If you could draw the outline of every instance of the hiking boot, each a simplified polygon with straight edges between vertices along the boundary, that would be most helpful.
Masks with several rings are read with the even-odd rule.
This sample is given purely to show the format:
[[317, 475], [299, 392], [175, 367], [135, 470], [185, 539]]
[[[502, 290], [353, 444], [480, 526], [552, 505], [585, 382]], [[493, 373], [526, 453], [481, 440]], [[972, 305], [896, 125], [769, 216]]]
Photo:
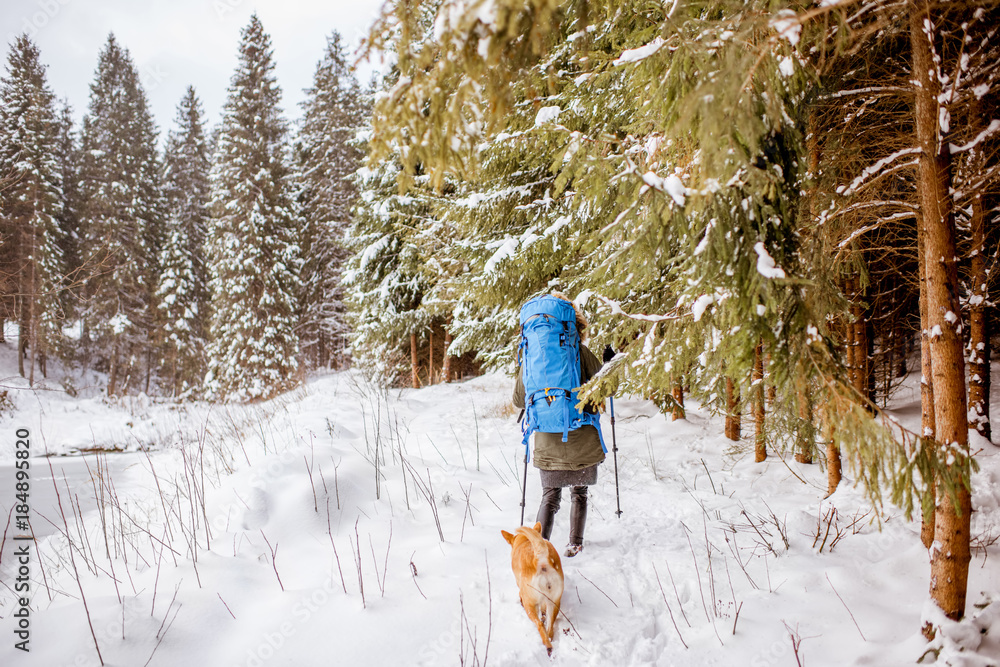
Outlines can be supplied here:
[[583, 551], [583, 544], [575, 544], [572, 543], [568, 544], [563, 556], [571, 558]]

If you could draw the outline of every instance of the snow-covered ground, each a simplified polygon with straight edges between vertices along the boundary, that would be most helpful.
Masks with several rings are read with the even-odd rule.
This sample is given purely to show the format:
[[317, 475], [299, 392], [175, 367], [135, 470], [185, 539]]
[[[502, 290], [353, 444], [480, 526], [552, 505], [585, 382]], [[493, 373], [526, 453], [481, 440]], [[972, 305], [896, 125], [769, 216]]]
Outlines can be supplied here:
[[[62, 454], [88, 448], [123, 449], [130, 453], [88, 456], [88, 477], [59, 487], [66, 519], [38, 505], [60, 529], [38, 542], [31, 565], [30, 654], [16, 650], [14, 527], [10, 527], [0, 558], [0, 666], [100, 665], [93, 635], [106, 665], [194, 665], [262, 667], [272, 665], [810, 665], [910, 665], [927, 650], [918, 627], [928, 588], [929, 566], [916, 523], [887, 506], [880, 529], [861, 491], [847, 482], [828, 500], [824, 469], [771, 455], [762, 465], [722, 436], [723, 421], [692, 405], [686, 419], [672, 422], [647, 401], [620, 396], [616, 403], [621, 518], [616, 517], [615, 468], [610, 455], [592, 492], [585, 551], [563, 562], [567, 582], [551, 658], [520, 606], [502, 530], [519, 525], [523, 456], [515, 413], [507, 406], [512, 382], [499, 374], [417, 390], [381, 391], [355, 371], [312, 378], [303, 388], [266, 403], [247, 406], [180, 405], [140, 398], [111, 402], [93, 393], [74, 399], [58, 391], [8, 390], [16, 411], [0, 419], [0, 511], [11, 511], [15, 429], [31, 430], [33, 498], [56, 497], [44, 452]], [[1000, 663], [1000, 544], [975, 551], [969, 584], [970, 620], [951, 630], [941, 661], [970, 666]], [[975, 476], [973, 532], [981, 542], [1000, 534], [1000, 450], [987, 443], [978, 455], [982, 470]], [[900, 392], [897, 415], [909, 426], [920, 417], [913, 383]], [[552, 538], [560, 552], [567, 539], [569, 497], [565, 497]], [[536, 470], [529, 469], [527, 522], [532, 523], [540, 492]], [[10, 362], [9, 345], [0, 345], [0, 365]]]

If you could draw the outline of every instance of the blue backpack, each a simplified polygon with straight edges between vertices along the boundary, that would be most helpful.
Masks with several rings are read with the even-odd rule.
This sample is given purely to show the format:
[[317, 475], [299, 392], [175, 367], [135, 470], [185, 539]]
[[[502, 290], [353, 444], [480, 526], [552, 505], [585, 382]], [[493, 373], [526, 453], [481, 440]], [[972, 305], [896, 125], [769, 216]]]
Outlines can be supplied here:
[[529, 456], [528, 445], [530, 435], [535, 432], [562, 433], [562, 441], [567, 442], [569, 431], [591, 424], [597, 429], [602, 448], [606, 452], [599, 421], [599, 414], [580, 411], [576, 406], [579, 402], [577, 391], [581, 385], [580, 339], [573, 305], [566, 300], [549, 295], [542, 295], [527, 301], [520, 310], [521, 333], [518, 354], [525, 391], [525, 418], [522, 423], [523, 443]]

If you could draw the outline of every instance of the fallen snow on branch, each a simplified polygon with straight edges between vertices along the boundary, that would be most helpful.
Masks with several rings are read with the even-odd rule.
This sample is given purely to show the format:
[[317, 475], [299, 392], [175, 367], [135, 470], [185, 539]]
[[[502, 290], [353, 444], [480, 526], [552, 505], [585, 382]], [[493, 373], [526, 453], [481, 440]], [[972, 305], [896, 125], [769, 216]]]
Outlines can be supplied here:
[[766, 278], [785, 278], [786, 275], [782, 268], [778, 267], [764, 246], [763, 242], [756, 242], [754, 249], [758, 256], [757, 264], [756, 268], [759, 273]]
[[970, 142], [961, 146], [957, 146], [954, 144], [949, 144], [949, 153], [954, 154], [970, 150], [994, 133], [1000, 129], [1000, 120], [994, 119], [986, 129], [985, 129]]
[[908, 155], [919, 154], [922, 150], [918, 147], [910, 147], [899, 151], [879, 160], [875, 163], [864, 170], [848, 187], [838, 186], [837, 190], [838, 194], [847, 195], [851, 194], [864, 182], [871, 176], [877, 173], [884, 167], [901, 157]]
[[651, 42], [641, 47], [624, 51], [612, 64], [618, 66], [629, 63], [640, 61], [654, 54], [662, 48], [666, 41], [661, 37], [657, 37]]

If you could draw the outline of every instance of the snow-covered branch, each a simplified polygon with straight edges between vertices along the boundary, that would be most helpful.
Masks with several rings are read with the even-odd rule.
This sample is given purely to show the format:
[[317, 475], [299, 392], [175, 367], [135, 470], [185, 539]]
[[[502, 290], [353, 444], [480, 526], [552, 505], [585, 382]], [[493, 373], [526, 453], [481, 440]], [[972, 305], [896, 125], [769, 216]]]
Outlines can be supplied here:
[[994, 119], [987, 128], [982, 131], [971, 141], [966, 144], [959, 146], [953, 144], [949, 144], [949, 153], [956, 154], [970, 150], [990, 136], [1000, 130], [1000, 119]]
[[868, 167], [852, 182], [850, 186], [838, 186], [837, 193], [847, 196], [852, 194], [866, 181], [885, 167], [901, 157], [909, 155], [918, 155], [922, 150], [918, 147], [910, 147], [896, 152], [880, 160]]

